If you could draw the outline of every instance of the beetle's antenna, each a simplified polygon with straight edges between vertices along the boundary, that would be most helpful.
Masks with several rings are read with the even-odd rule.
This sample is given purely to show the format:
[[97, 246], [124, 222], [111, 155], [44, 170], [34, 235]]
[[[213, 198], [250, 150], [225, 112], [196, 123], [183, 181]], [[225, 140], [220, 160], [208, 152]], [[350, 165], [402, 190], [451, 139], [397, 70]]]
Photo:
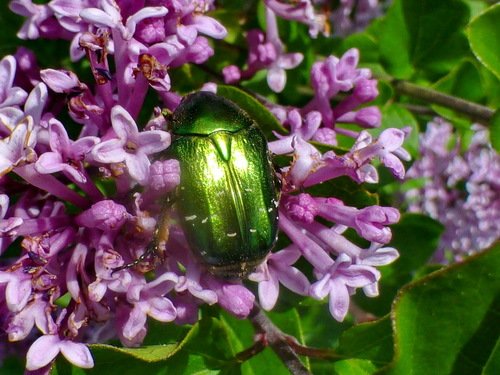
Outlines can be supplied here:
[[166, 226], [167, 220], [166, 215], [161, 218], [159, 225], [156, 228], [154, 232], [153, 240], [147, 247], [143, 254], [138, 258], [131, 262], [120, 267], [114, 268], [111, 273], [112, 276], [115, 273], [124, 269], [129, 269], [137, 266], [140, 264], [152, 259], [155, 260], [153, 263], [154, 264], [153, 269], [158, 263], [155, 261], [158, 259], [163, 260], [165, 256], [165, 251], [166, 243], [168, 239], [169, 235], [169, 228], [167, 224]]

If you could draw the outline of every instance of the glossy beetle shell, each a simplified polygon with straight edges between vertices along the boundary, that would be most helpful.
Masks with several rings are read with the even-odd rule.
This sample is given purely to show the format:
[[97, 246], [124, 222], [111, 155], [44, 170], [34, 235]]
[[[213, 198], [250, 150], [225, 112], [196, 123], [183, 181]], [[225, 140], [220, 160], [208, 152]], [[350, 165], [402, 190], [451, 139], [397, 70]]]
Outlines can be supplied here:
[[192, 250], [214, 275], [228, 278], [239, 278], [247, 276], [265, 257], [274, 245], [277, 236], [279, 191], [276, 176], [270, 159], [266, 140], [256, 123], [240, 108], [228, 100], [208, 92], [200, 92], [187, 96], [173, 114], [172, 123], [175, 139], [167, 152], [168, 156], [179, 160], [181, 171], [181, 180], [176, 195], [175, 202], [181, 225]]

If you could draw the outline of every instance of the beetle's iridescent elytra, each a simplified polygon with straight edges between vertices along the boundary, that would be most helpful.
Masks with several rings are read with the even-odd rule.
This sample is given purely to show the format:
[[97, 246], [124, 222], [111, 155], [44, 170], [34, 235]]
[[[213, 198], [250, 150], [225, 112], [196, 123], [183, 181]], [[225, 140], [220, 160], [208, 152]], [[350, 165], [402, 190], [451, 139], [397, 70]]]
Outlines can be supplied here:
[[180, 183], [175, 194], [175, 205], [180, 222], [192, 251], [214, 275], [226, 278], [241, 278], [247, 276], [268, 254], [276, 241], [278, 225], [279, 188], [265, 138], [255, 121], [244, 111], [231, 101], [208, 92], [199, 92], [187, 96], [173, 113], [171, 121], [174, 140], [168, 150], [163, 153], [161, 158], [174, 158], [179, 161], [181, 173]]

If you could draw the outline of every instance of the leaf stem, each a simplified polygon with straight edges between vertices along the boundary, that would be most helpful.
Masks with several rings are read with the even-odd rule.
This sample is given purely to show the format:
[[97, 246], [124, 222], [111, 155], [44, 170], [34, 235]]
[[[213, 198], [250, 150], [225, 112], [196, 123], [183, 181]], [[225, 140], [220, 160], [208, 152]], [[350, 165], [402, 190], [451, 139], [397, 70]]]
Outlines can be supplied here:
[[255, 343], [250, 347], [236, 354], [236, 356], [235, 356], [238, 361], [242, 363], [248, 360], [259, 353], [264, 350], [267, 345], [266, 341], [262, 339], [255, 341]]
[[402, 80], [393, 80], [392, 83], [396, 91], [402, 94], [417, 98], [428, 102], [444, 106], [466, 115], [472, 119], [487, 125], [490, 121], [495, 111], [492, 109], [485, 106], [462, 99], [451, 95], [445, 94], [430, 88], [421, 86]]
[[280, 358], [291, 373], [295, 375], [307, 375], [311, 374], [307, 368], [302, 363], [290, 344], [288, 338], [280, 329], [276, 327], [257, 304], [255, 304], [249, 316], [251, 322], [258, 333], [262, 335], [261, 341], [264, 345], [268, 344]]

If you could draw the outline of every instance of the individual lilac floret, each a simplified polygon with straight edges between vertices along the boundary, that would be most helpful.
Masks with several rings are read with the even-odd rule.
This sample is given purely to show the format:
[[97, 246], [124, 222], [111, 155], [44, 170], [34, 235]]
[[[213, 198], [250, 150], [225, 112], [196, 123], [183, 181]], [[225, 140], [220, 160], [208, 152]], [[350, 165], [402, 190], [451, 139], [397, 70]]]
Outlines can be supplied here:
[[145, 184], [148, 180], [150, 163], [148, 155], [161, 151], [169, 146], [170, 142], [170, 134], [160, 130], [154, 130], [139, 132], [136, 123], [127, 111], [122, 106], [116, 106], [112, 108], [111, 117], [111, 122], [116, 136], [97, 145], [92, 150], [92, 156], [95, 161], [102, 163], [116, 163], [125, 162], [130, 176], [140, 183]]
[[70, 178], [74, 181], [80, 183], [87, 183], [87, 173], [84, 168], [83, 161], [85, 157], [90, 151], [93, 146], [98, 143], [99, 138], [95, 137], [83, 137], [74, 142], [70, 140], [64, 127], [56, 118], [49, 120], [49, 144], [52, 151], [43, 153], [36, 162], [35, 167], [38, 172], [44, 174], [48, 174], [62, 171]]
[[271, 310], [275, 305], [278, 299], [279, 293], [279, 283], [283, 284], [287, 288], [300, 295], [307, 295], [309, 290], [310, 285], [306, 276], [298, 269], [291, 266], [300, 258], [301, 254], [297, 247], [293, 245], [277, 252], [269, 254], [266, 260], [262, 264], [258, 266], [255, 272], [249, 275], [249, 279], [259, 283], [258, 291], [260, 304], [266, 310]]
[[125, 207], [110, 200], [104, 200], [94, 204], [90, 209], [83, 212], [76, 217], [76, 223], [81, 226], [89, 228], [97, 228], [104, 231], [118, 231], [128, 217], [128, 215]]
[[36, 39], [40, 37], [53, 38], [60, 38], [64, 35], [68, 35], [68, 33], [62, 28], [54, 17], [54, 14], [50, 7], [46, 4], [35, 4], [30, 0], [14, 0], [10, 2], [9, 7], [13, 12], [27, 18], [17, 35], [20, 39]]
[[315, 12], [313, 5], [314, 1], [308, 0], [301, 0], [292, 2], [288, 2], [277, 0], [265, 0], [265, 5], [280, 17], [289, 20], [293, 20], [308, 25], [309, 29], [309, 33], [314, 39], [321, 32], [327, 36], [328, 32], [326, 22], [326, 16]]
[[334, 35], [344, 37], [348, 35], [365, 29], [369, 22], [378, 17], [382, 14], [384, 4], [389, 2], [385, 0], [380, 1], [374, 0], [341, 0], [336, 8], [330, 11], [330, 22], [332, 23], [334, 31]]
[[361, 288], [366, 287], [377, 282], [380, 277], [379, 271], [372, 267], [352, 264], [352, 261], [349, 256], [345, 254], [341, 254], [335, 261], [334, 265], [322, 272], [318, 272], [317, 276], [319, 280], [311, 286], [311, 296], [321, 299], [329, 295], [329, 304], [330, 312], [336, 320], [341, 321], [344, 319], [348, 311], [351, 291], [357, 288]]
[[143, 330], [147, 320], [148, 315], [159, 321], [165, 322], [169, 322], [174, 320], [176, 316], [176, 310], [170, 299], [164, 296], [173, 289], [178, 279], [177, 275], [173, 273], [168, 272], [163, 274], [153, 281], [149, 283], [144, 283], [133, 284], [128, 288], [127, 295], [127, 300], [133, 307], [127, 320], [123, 326], [123, 335], [127, 340], [132, 340]]
[[[324, 126], [333, 127], [336, 122], [356, 122], [356, 116], [350, 113], [357, 107], [372, 100], [377, 97], [378, 93], [375, 80], [370, 80], [371, 74], [370, 69], [358, 68], [359, 52], [357, 49], [349, 49], [339, 60], [336, 56], [331, 56], [321, 62], [314, 63], [311, 72], [311, 82], [315, 91], [315, 95], [312, 101], [305, 106], [304, 111], [316, 110], [321, 113], [323, 120]], [[336, 107], [332, 108], [330, 102], [332, 98], [340, 92], [348, 92], [353, 89], [352, 94], [341, 101]], [[368, 122], [372, 127], [380, 125], [372, 121]]]
[[35, 154], [33, 148], [36, 142], [36, 137], [33, 131], [33, 124], [32, 119], [28, 117], [25, 122], [20, 123], [13, 129], [11, 134], [6, 138], [0, 139], [0, 176], [2, 176], [9, 172], [14, 168], [22, 165], [35, 159]]
[[217, 295], [218, 302], [220, 306], [238, 318], [242, 319], [248, 316], [253, 307], [255, 297], [247, 288], [240, 284], [236, 283], [228, 283], [210, 276], [208, 276], [204, 279], [208, 287], [214, 291]]
[[28, 94], [22, 89], [18, 87], [13, 86], [16, 72], [16, 59], [12, 56], [5, 56], [0, 62], [0, 108], [11, 106], [19, 105], [23, 104]]
[[130, 40], [133, 36], [135, 32], [137, 24], [142, 21], [149, 18], [163, 17], [168, 13], [168, 9], [162, 6], [156, 7], [144, 7], [129, 17], [124, 21], [120, 12], [120, 9], [113, 0], [102, 0], [101, 3], [102, 9], [96, 8], [87, 8], [82, 10], [79, 15], [84, 20], [99, 27], [109, 27], [110, 29], [114, 29], [120, 32], [123, 39]]
[[178, 161], [174, 159], [168, 160], [160, 160], [156, 161], [150, 166], [149, 183], [150, 188], [156, 191], [164, 193], [172, 191], [180, 182], [180, 166]]
[[425, 213], [444, 224], [445, 230], [433, 260], [441, 262], [449, 262], [451, 256], [456, 260], [487, 248], [500, 238], [500, 158], [489, 143], [487, 130], [479, 125], [473, 125], [474, 134], [471, 142], [465, 152], [461, 152], [463, 142], [454, 135], [452, 126], [441, 118], [437, 118], [427, 124], [427, 129], [420, 139], [421, 158], [414, 163], [407, 174], [407, 180], [424, 178], [425, 182], [422, 187], [409, 190], [405, 195], [410, 211]]
[[226, 83], [234, 83], [238, 82], [242, 79], [248, 79], [254, 76], [256, 72], [263, 69], [267, 69], [267, 81], [270, 88], [276, 92], [280, 92], [284, 89], [286, 82], [286, 74], [285, 70], [292, 69], [299, 65], [303, 58], [302, 53], [284, 53], [284, 46], [279, 37], [276, 18], [273, 12], [268, 8], [266, 8], [266, 17], [267, 23], [266, 36], [259, 30], [250, 30], [247, 35], [247, 40], [249, 47], [249, 54], [247, 62], [247, 68], [241, 71], [234, 65], [228, 66], [223, 69], [224, 78]]
[[300, 0], [291, 2], [280, 0], [265, 0], [266, 5], [275, 11], [277, 15], [285, 19], [299, 22], [309, 26], [309, 32], [312, 37], [316, 37], [318, 32], [322, 32], [326, 37], [331, 31], [336, 36], [344, 37], [348, 35], [362, 30], [375, 18], [381, 15], [384, 7], [390, 1], [364, 0], [343, 0], [335, 2], [322, 0]]
[[68, 340], [62, 339], [56, 334], [42, 336], [35, 341], [28, 351], [26, 369], [30, 371], [41, 369], [47, 365], [60, 353], [71, 363], [81, 368], [91, 368], [95, 365], [89, 349], [86, 345]]

